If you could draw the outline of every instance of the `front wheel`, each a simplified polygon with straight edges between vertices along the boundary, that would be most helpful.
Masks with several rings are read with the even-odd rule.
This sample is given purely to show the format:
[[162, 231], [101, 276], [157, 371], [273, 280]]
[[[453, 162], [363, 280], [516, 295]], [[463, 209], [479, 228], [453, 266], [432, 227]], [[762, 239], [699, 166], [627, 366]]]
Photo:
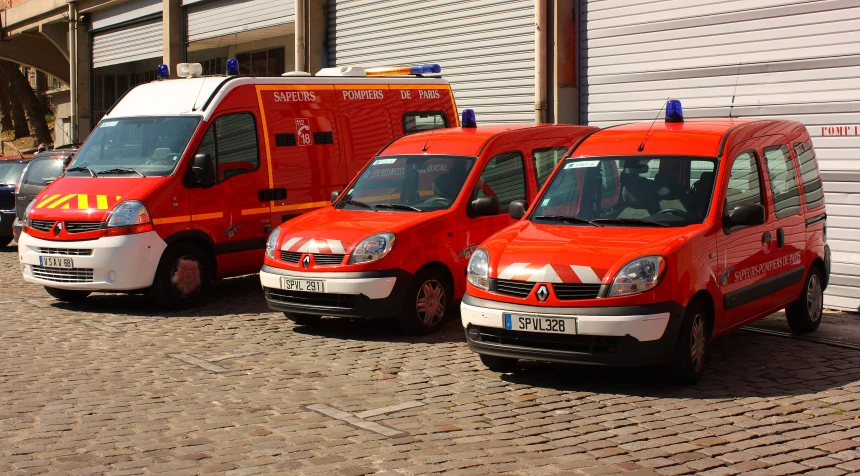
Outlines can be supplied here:
[[71, 290], [56, 288], [45, 286], [44, 288], [47, 293], [59, 301], [66, 302], [79, 302], [88, 297], [91, 293], [91, 291], [77, 290]]
[[321, 323], [322, 316], [318, 315], [299, 314], [284, 312], [285, 317], [296, 324], [300, 325], [309, 326], [317, 326]]
[[821, 322], [823, 311], [823, 280], [819, 271], [815, 268], [811, 268], [808, 274], [801, 294], [796, 301], [789, 306], [786, 310], [786, 315], [788, 323], [794, 333], [808, 333], [817, 329]]
[[398, 323], [405, 332], [417, 335], [424, 335], [434, 333], [441, 328], [453, 305], [453, 287], [446, 276], [432, 269], [423, 269], [415, 275], [410, 285], [402, 311], [397, 316]]
[[163, 254], [156, 273], [153, 285], [153, 293], [157, 301], [161, 306], [171, 309], [183, 309], [193, 307], [199, 304], [205, 292], [209, 287], [213, 273], [209, 270], [209, 262], [205, 253], [199, 246], [189, 242], [181, 242], [170, 246]]
[[707, 346], [707, 329], [708, 317], [707, 312], [700, 303], [693, 301], [687, 306], [678, 341], [670, 367], [672, 378], [679, 383], [691, 385], [699, 381], [704, 371], [704, 365]]

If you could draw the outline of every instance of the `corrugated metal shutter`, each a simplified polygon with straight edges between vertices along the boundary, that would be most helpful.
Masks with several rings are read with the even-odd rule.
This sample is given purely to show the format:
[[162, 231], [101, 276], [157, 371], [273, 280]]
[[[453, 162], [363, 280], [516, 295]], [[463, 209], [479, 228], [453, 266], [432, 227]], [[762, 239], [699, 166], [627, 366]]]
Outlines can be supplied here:
[[159, 19], [135, 24], [93, 35], [92, 54], [93, 67], [96, 68], [163, 56], [163, 43], [162, 20]]
[[377, 66], [434, 63], [442, 65], [443, 77], [451, 82], [459, 109], [471, 108], [476, 110], [479, 123], [534, 122], [535, 45], [534, 40], [534, 0], [434, 0], [419, 2], [411, 0], [384, 0], [369, 2], [362, 0], [329, 0], [329, 65]]
[[221, 0], [213, 2], [196, 3], [188, 8], [187, 17], [187, 41], [191, 42], [278, 25], [293, 23], [295, 9], [293, 0]]
[[[666, 0], [643, 3], [637, 0], [581, 0], [583, 39], [581, 43], [582, 121], [597, 126], [639, 120], [652, 120], [669, 96], [683, 101], [685, 115], [692, 117], [712, 116], [727, 117], [734, 97], [733, 117], [765, 116], [798, 120], [806, 124], [812, 137], [822, 171], [860, 171], [860, 137], [852, 129], [860, 124], [860, 43], [856, 41], [860, 27], [860, 4], [855, 0]], [[827, 305], [856, 310], [860, 307], [860, 281], [855, 277], [860, 269], [860, 242], [855, 238], [860, 227], [860, 187], [832, 181], [834, 174], [825, 174], [831, 244], [834, 254], [834, 286], [827, 291]], [[828, 126], [847, 126], [842, 135], [830, 130]]]

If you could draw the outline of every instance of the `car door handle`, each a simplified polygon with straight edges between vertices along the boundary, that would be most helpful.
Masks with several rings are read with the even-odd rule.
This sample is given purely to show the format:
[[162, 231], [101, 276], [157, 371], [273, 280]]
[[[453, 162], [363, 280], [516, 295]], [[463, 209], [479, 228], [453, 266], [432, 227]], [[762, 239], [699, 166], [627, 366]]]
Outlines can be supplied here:
[[772, 236], [770, 232], [764, 232], [762, 236], [762, 243], [768, 243], [772, 241]]
[[778, 248], [782, 248], [784, 246], [785, 242], [785, 234], [783, 229], [778, 227], [777, 232], [777, 244]]

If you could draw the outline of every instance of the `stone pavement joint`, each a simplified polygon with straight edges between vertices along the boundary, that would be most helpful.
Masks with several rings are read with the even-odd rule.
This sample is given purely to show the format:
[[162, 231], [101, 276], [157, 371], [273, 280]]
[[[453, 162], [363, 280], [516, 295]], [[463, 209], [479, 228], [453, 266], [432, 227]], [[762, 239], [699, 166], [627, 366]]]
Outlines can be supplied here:
[[315, 404], [305, 407], [313, 411], [345, 422], [353, 426], [360, 428], [390, 437], [397, 436], [404, 436], [405, 433], [382, 425], [377, 423], [364, 420], [351, 413], [346, 412], [329, 406], [324, 404]]
[[97, 322], [90, 320], [83, 320], [82, 323], [84, 324], [98, 329], [110, 333], [119, 333], [123, 331], [115, 327]]
[[399, 404], [367, 411], [356, 413], [355, 416], [363, 419], [371, 417], [399, 411], [411, 408], [416, 408], [424, 405], [424, 403], [416, 401], [408, 401]]
[[204, 369], [209, 370], [213, 372], [218, 373], [228, 372], [228, 369], [211, 363], [207, 361], [184, 353], [178, 354], [169, 354], [170, 357], [183, 361], [190, 364], [198, 366]]

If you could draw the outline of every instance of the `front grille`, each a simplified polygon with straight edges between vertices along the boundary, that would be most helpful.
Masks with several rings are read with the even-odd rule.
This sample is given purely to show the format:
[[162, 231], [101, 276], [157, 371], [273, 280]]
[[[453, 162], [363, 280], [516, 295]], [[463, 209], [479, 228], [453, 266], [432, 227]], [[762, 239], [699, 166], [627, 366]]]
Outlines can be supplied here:
[[32, 220], [30, 226], [32, 228], [38, 231], [45, 232], [49, 232], [53, 227], [56, 222], [55, 221], [37, 220]]
[[560, 300], [570, 300], [593, 299], [598, 297], [601, 288], [601, 284], [553, 284], [553, 289], [557, 298]]
[[34, 277], [50, 281], [64, 283], [80, 283], [93, 282], [93, 269], [89, 268], [74, 268], [70, 269], [54, 268], [32, 265], [32, 272]]
[[51, 248], [46, 248], [35, 248], [39, 254], [61, 255], [70, 256], [88, 256], [92, 255], [93, 251], [92, 249], [73, 249]]
[[66, 222], [65, 225], [66, 231], [69, 233], [79, 233], [99, 230], [101, 227], [101, 222]]
[[307, 306], [346, 309], [352, 309], [356, 307], [356, 295], [316, 293], [282, 290], [270, 288], [265, 288], [265, 294], [267, 299], [277, 303]]
[[342, 263], [345, 255], [343, 254], [315, 254], [314, 259], [317, 265], [337, 265]]
[[498, 293], [520, 298], [524, 298], [528, 296], [536, 283], [519, 281], [497, 279], [495, 282], [495, 289], [490, 289]]
[[281, 251], [281, 260], [290, 263], [299, 263], [300, 259], [301, 259], [302, 253], [293, 252]]
[[475, 341], [498, 344], [526, 349], [539, 349], [556, 351], [573, 352], [589, 354], [614, 354], [618, 352], [618, 347], [622, 338], [613, 336], [563, 335], [509, 330], [479, 326], [469, 327], [469, 336]]

